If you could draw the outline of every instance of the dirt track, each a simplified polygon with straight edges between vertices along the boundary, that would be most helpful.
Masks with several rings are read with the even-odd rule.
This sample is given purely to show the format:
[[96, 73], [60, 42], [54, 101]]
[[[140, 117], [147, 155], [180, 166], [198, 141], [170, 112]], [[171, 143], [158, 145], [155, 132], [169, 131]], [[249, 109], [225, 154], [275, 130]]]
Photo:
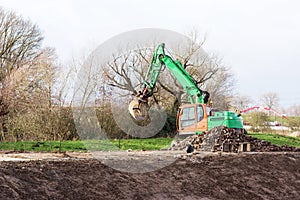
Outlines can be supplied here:
[[99, 160], [91, 158], [85, 159], [80, 158], [72, 159], [65, 159], [62, 157], [55, 160], [7, 161], [0, 162], [0, 183], [1, 199], [300, 199], [300, 153], [265, 153], [245, 154], [211, 154], [203, 156], [189, 157], [177, 159], [173, 164], [162, 169], [146, 173], [128, 173], [115, 170], [102, 164]]

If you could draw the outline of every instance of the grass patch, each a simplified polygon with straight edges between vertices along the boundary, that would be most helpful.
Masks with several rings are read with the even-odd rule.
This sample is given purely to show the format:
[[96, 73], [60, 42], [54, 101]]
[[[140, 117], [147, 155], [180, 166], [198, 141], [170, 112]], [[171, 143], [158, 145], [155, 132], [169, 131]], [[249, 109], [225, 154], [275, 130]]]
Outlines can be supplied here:
[[[13, 151], [23, 151], [46, 152], [55, 152], [59, 151], [66, 152], [64, 151], [87, 152], [88, 150], [93, 151], [113, 151], [121, 149], [122, 150], [126, 150], [130, 149], [135, 150], [158, 150], [163, 149], [169, 147], [173, 139], [171, 138], [148, 138], [146, 139], [132, 139], [112, 140], [95, 140], [73, 141], [62, 141], [61, 143], [58, 141], [46, 141], [42, 142], [38, 141], [31, 141], [9, 142], [4, 142], [0, 143], [0, 150]], [[265, 140], [280, 146], [284, 145], [293, 146], [300, 148], [300, 138], [280, 135], [274, 134], [252, 133], [247, 134], [251, 136], [257, 138], [261, 140]]]
[[[136, 150], [158, 150], [169, 147], [173, 139], [174, 138], [151, 138], [147, 139], [137, 139], [121, 140], [120, 143], [121, 150], [125, 150], [129, 149]], [[117, 147], [118, 145], [118, 140], [114, 140], [113, 142]]]
[[58, 141], [20, 141], [18, 142], [4, 142], [0, 143], [0, 150], [17, 151], [28, 151], [43, 152], [47, 152], [60, 151], [58, 150], [65, 151], [86, 151], [85, 147], [81, 141], [62, 141], [61, 143]]
[[276, 134], [272, 134], [256, 133], [248, 133], [248, 135], [249, 135], [256, 138], [260, 140], [265, 140], [271, 142], [273, 144], [279, 145], [280, 146], [284, 145], [293, 146], [300, 148], [300, 138], [296, 137], [286, 136]]
[[158, 150], [169, 147], [173, 139], [171, 138], [149, 138], [145, 139], [132, 139], [112, 140], [95, 140], [73, 141], [62, 141], [61, 143], [58, 141], [47, 141], [43, 142], [37, 141], [31, 141], [9, 142], [4, 142], [0, 143], [0, 150], [13, 151], [24, 151], [45, 152], [55, 152], [59, 151], [59, 150], [63, 152], [68, 151], [77, 151], [85, 152], [89, 150], [94, 151], [112, 151], [121, 149], [122, 150], [126, 150], [130, 149], [135, 150]]

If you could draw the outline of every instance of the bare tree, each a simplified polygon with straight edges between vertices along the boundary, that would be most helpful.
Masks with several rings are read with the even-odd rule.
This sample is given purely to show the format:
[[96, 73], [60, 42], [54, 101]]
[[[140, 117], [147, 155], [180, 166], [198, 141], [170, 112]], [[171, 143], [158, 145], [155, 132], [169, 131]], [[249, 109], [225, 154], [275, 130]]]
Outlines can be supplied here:
[[29, 21], [24, 20], [13, 12], [7, 12], [0, 8], [0, 57], [1, 61], [0, 65], [1, 69], [0, 74], [0, 81], [2, 81], [14, 68], [18, 68], [25, 65], [30, 63], [37, 56], [41, 53], [40, 49], [41, 42], [43, 38], [40, 31], [38, 27]]
[[[4, 135], [2, 131], [2, 138], [7, 140], [11, 139], [18, 140], [54, 140], [75, 139], [77, 137], [70, 104], [66, 104], [62, 91], [66, 86], [65, 84], [66, 80], [62, 79], [56, 80], [56, 76], [59, 72], [55, 63], [56, 59], [54, 52], [50, 49], [45, 49], [42, 54], [35, 58], [33, 65], [26, 67], [18, 68], [9, 78], [9, 84], [5, 88], [7, 100], [9, 102], [8, 113], [5, 117], [5, 126], [7, 130]], [[64, 78], [68, 79], [68, 75]]]
[[5, 93], [3, 101], [8, 105], [8, 113], [6, 116], [6, 127], [8, 128], [8, 132], [13, 135], [16, 139], [20, 139], [26, 136], [27, 138], [34, 139], [34, 137], [41, 137], [46, 138], [53, 132], [52, 129], [51, 119], [53, 118], [52, 113], [52, 90], [54, 66], [53, 65], [53, 51], [49, 49], [45, 49], [38, 57], [36, 57], [32, 65], [28, 65], [14, 70], [14, 73], [6, 77], [5, 86], [1, 91]]
[[[271, 109], [272, 109], [276, 108], [279, 104], [279, 98], [277, 93], [272, 92], [268, 92], [268, 93], [263, 94], [260, 99], [262, 104], [265, 106], [266, 106]], [[268, 114], [270, 115], [270, 110]]]
[[290, 115], [295, 116], [300, 116], [300, 105], [295, 105], [291, 106], [290, 108], [288, 108]]
[[8, 12], [0, 8], [0, 117], [8, 113], [8, 102], [4, 102], [6, 93], [3, 90], [7, 91], [6, 87], [8, 87], [10, 77], [14, 75], [11, 74], [24, 69], [21, 68], [27, 68], [32, 65], [36, 58], [42, 53], [41, 44], [43, 38], [40, 31], [38, 27], [29, 21], [22, 19], [22, 17], [17, 15], [13, 12]]
[[74, 122], [72, 118], [71, 103], [66, 108], [66, 93], [65, 89], [68, 81], [69, 75], [62, 79], [58, 77], [58, 72], [54, 50], [49, 48], [42, 48], [41, 45], [43, 38], [37, 25], [35, 25], [12, 12], [7, 12], [0, 8], [0, 116], [2, 127], [0, 134], [0, 140], [12, 138], [16, 140], [26, 139], [29, 140], [50, 140], [73, 139], [76, 132]]
[[265, 106], [266, 106], [270, 108], [276, 108], [274, 107], [278, 106], [279, 102], [279, 97], [277, 93], [272, 92], [268, 92], [268, 93], [263, 94], [260, 99], [262, 104]]
[[104, 73], [106, 77], [109, 81], [109, 85], [132, 93], [133, 94], [137, 94], [137, 87], [136, 83], [133, 82], [136, 78], [141, 81], [143, 80], [140, 80], [144, 77], [143, 73], [145, 68], [145, 64], [142, 58], [138, 58], [138, 55], [143, 56], [147, 56], [142, 53], [142, 50], [138, 50], [138, 52], [135, 51], [131, 52], [127, 53], [129, 54], [118, 56], [120, 57], [113, 56], [113, 61], [108, 63], [107, 62], [107, 67], [104, 67]]
[[247, 108], [251, 106], [249, 105], [253, 102], [251, 98], [249, 97], [251, 96], [243, 95], [241, 96], [239, 95], [234, 98], [234, 103], [237, 109], [238, 109], [242, 110]]

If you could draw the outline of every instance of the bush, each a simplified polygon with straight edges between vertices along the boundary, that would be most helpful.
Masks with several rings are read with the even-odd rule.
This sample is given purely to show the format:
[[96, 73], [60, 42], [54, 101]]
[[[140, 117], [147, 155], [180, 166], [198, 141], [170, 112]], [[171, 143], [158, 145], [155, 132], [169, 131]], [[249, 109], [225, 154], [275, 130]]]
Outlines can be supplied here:
[[295, 131], [299, 131], [300, 129], [300, 118], [290, 118], [288, 121], [288, 127], [292, 129], [291, 130]]
[[251, 129], [251, 131], [256, 132], [261, 132], [259, 131], [266, 132], [270, 130], [270, 127], [268, 123], [268, 115], [266, 113], [262, 112], [252, 112], [254, 113], [250, 113], [247, 118], [247, 122], [252, 126]]
[[78, 138], [72, 114], [72, 111], [70, 107], [54, 107], [51, 109], [43, 109], [41, 108], [32, 110], [28, 109], [24, 112], [10, 113], [10, 114], [5, 121], [5, 126], [6, 128], [3, 139], [7, 141], [38, 140], [74, 140]]

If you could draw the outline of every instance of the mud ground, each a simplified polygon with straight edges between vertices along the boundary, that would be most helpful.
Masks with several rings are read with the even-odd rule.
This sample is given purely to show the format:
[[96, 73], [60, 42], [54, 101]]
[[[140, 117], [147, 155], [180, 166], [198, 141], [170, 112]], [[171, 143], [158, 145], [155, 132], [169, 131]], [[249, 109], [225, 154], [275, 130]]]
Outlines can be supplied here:
[[132, 173], [119, 171], [105, 165], [101, 160], [95, 159], [89, 154], [69, 154], [45, 155], [41, 154], [37, 156], [22, 154], [6, 154], [1, 154], [0, 169], [0, 199], [203, 199], [300, 199], [300, 153], [255, 153], [225, 154], [185, 155], [178, 158], [171, 164], [161, 169], [145, 173]]

